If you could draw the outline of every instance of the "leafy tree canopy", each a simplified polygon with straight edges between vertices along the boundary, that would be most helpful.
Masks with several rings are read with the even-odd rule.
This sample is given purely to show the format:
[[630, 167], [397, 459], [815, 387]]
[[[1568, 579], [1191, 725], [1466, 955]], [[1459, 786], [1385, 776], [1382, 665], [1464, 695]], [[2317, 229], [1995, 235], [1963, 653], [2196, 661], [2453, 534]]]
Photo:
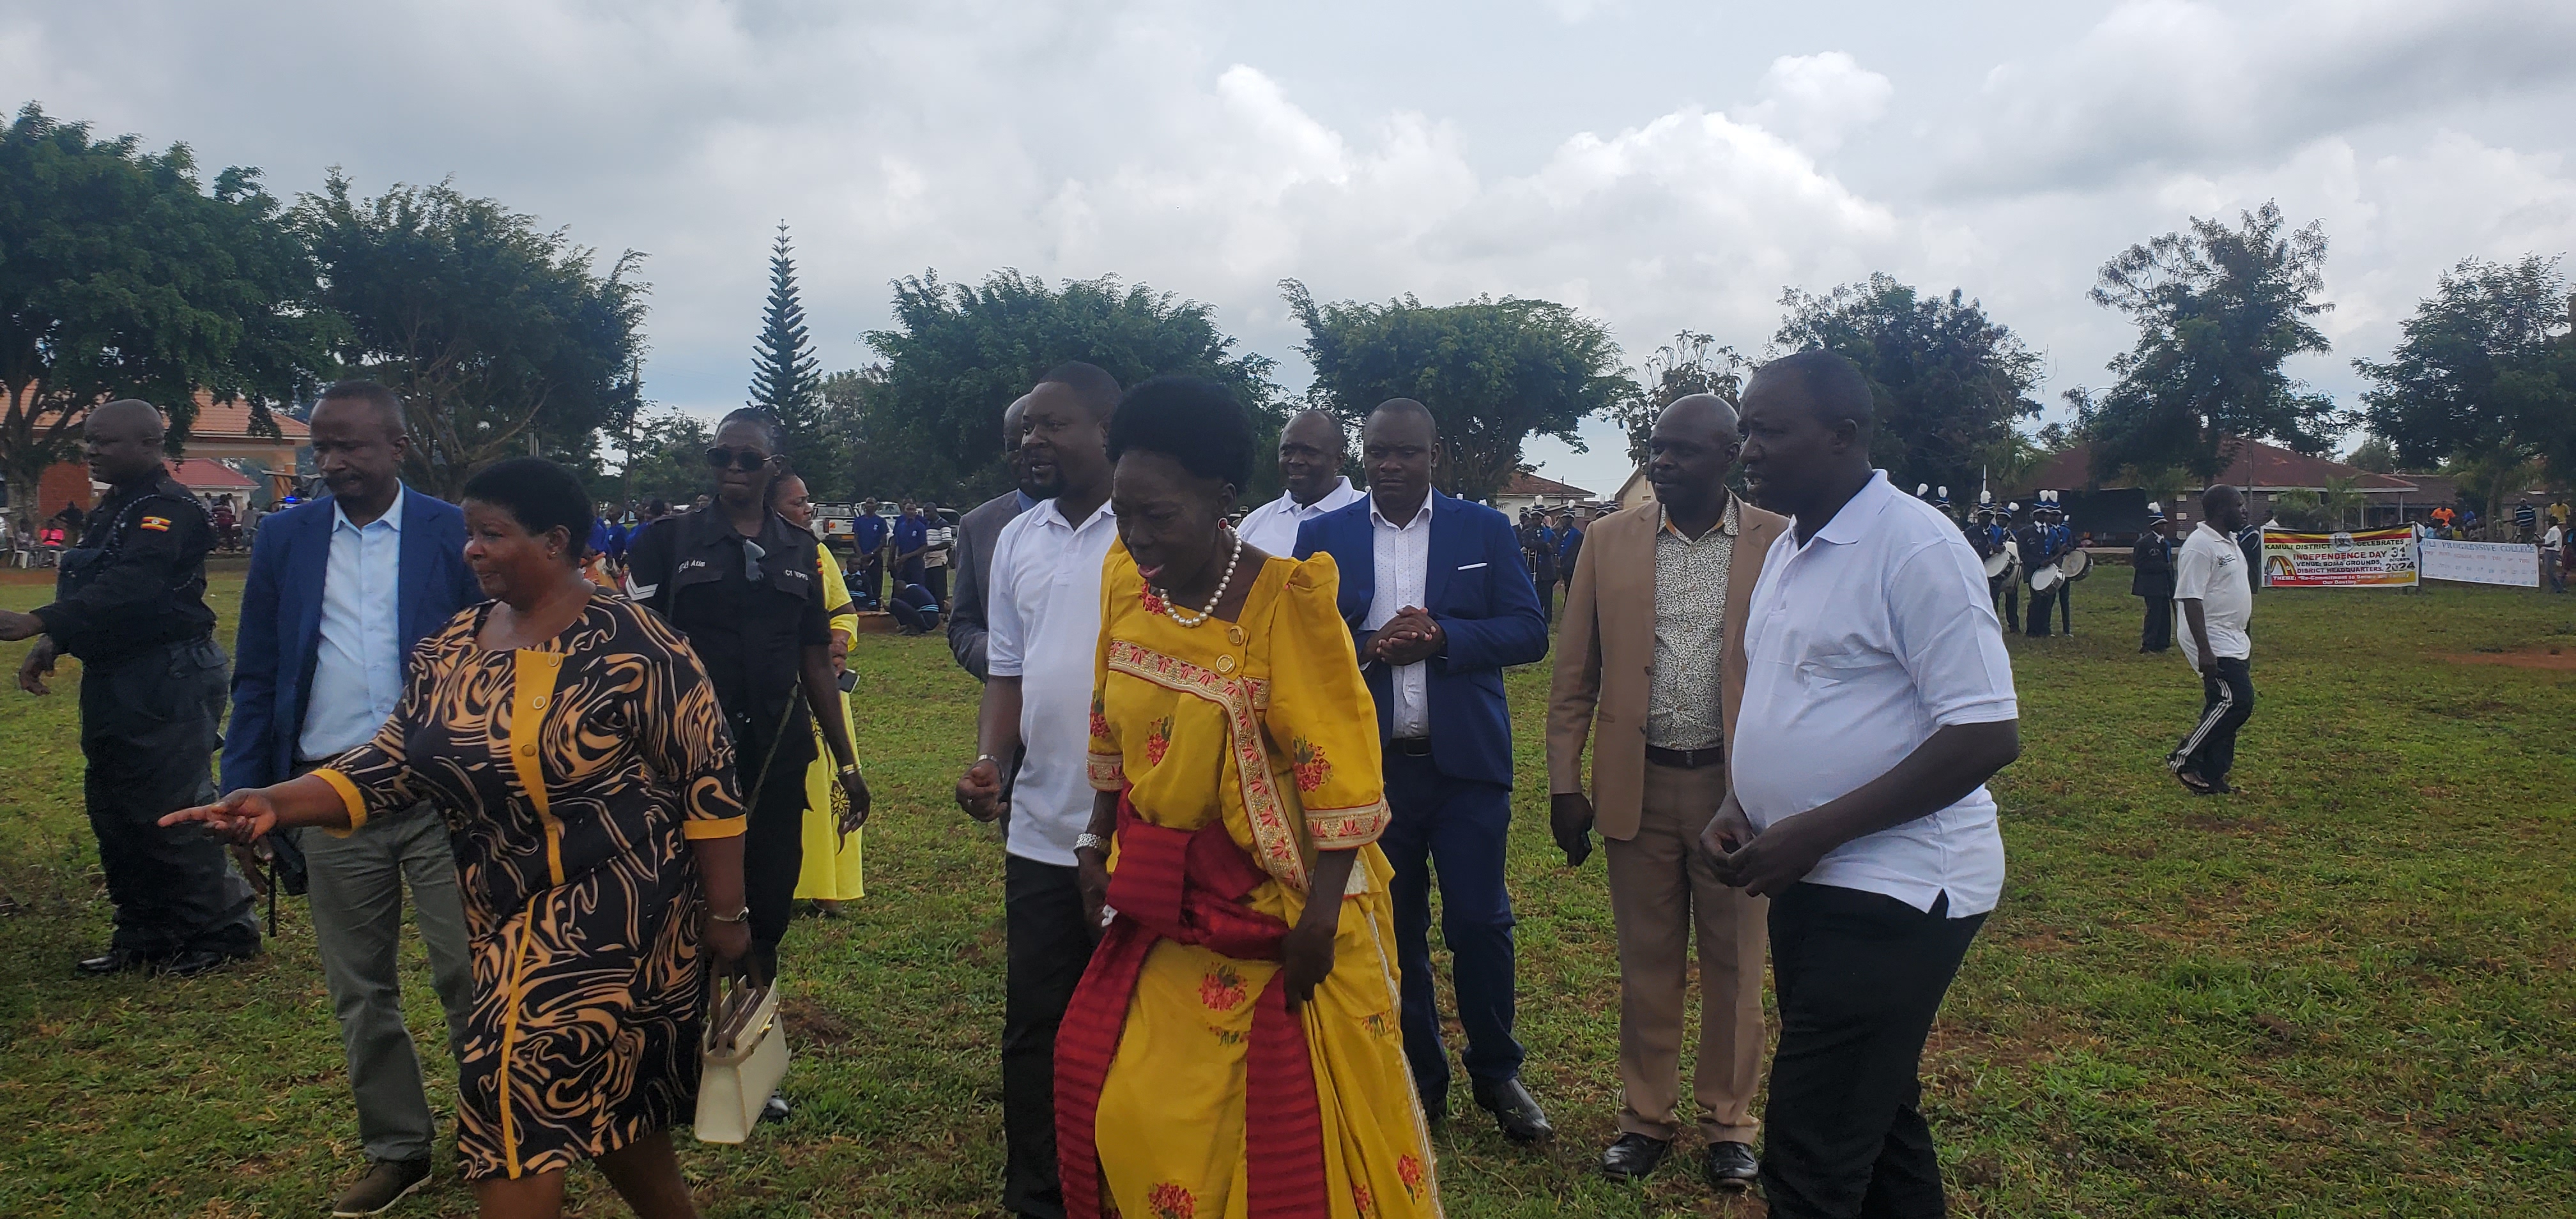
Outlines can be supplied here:
[[1772, 345], [1785, 350], [1828, 349], [1854, 361], [1872, 386], [1878, 431], [1870, 454], [1898, 486], [1911, 487], [1921, 483], [1973, 488], [1980, 473], [2012, 464], [2018, 453], [2015, 421], [2038, 414], [2041, 405], [2029, 396], [2037, 381], [2040, 360], [2011, 329], [1989, 319], [1977, 301], [1965, 299], [1961, 290], [1927, 297], [1886, 274], [1874, 274], [1864, 283], [1843, 285], [1822, 296], [1790, 288], [1780, 300], [1786, 313]]
[[2567, 282], [2555, 258], [2528, 255], [2509, 265], [2467, 258], [2439, 278], [2435, 290], [2401, 326], [2402, 340], [2384, 363], [2357, 358], [2353, 366], [2374, 384], [2364, 395], [2364, 414], [2374, 438], [2408, 466], [2429, 466], [2448, 459], [2483, 472], [2478, 487], [2493, 502], [2492, 480], [2515, 478], [2526, 463], [2538, 459], [2561, 481], [2576, 477], [2576, 344], [2565, 333], [2569, 324]]
[[842, 405], [867, 413], [858, 425], [874, 444], [909, 436], [893, 448], [910, 460], [886, 482], [861, 481], [863, 494], [897, 495], [896, 486], [918, 487], [944, 501], [947, 495], [986, 496], [1009, 486], [995, 459], [1002, 448], [1000, 415], [1050, 367], [1075, 359], [1097, 365], [1128, 386], [1158, 374], [1195, 374], [1227, 384], [1258, 417], [1274, 416], [1278, 389], [1268, 378], [1276, 362], [1254, 353], [1233, 354], [1236, 341], [1216, 326], [1211, 307], [1107, 276], [1049, 286], [1044, 280], [1006, 268], [972, 286], [941, 281], [934, 270], [895, 281], [893, 328], [868, 333], [867, 342], [884, 360], [881, 374], [839, 374], [825, 385], [839, 384]]
[[185, 145], [149, 154], [134, 135], [94, 141], [86, 124], [61, 122], [30, 103], [0, 134], [0, 394], [0, 476], [31, 489], [45, 467], [72, 455], [75, 411], [103, 399], [127, 395], [151, 401], [169, 413], [171, 451], [179, 451], [195, 412], [194, 391], [248, 403], [256, 425], [269, 426], [268, 405], [291, 398], [327, 360], [331, 320], [309, 309], [314, 283], [311, 265], [254, 169], [225, 168], [206, 191]]
[[1482, 297], [1455, 306], [1431, 307], [1410, 296], [1380, 304], [1354, 302], [1318, 303], [1301, 282], [1285, 280], [1282, 293], [1309, 335], [1301, 349], [1316, 371], [1309, 401], [1348, 420], [1362, 420], [1378, 403], [1397, 396], [1419, 400], [1431, 411], [1440, 432], [1441, 454], [1433, 476], [1447, 492], [1468, 499], [1488, 499], [1520, 469], [1522, 445], [1532, 433], [1553, 436], [1583, 450], [1575, 428], [1584, 417], [1613, 409], [1639, 392], [1622, 372], [1619, 349], [1602, 325], [1563, 305], [1539, 300]]
[[1702, 393], [1714, 394], [1732, 405], [1738, 404], [1741, 386], [1753, 363], [1730, 346], [1717, 344], [1711, 335], [1684, 330], [1646, 359], [1632, 382], [1631, 392], [1608, 410], [1627, 438], [1630, 461], [1641, 468], [1647, 461], [1653, 424], [1664, 408], [1682, 397]]
[[2331, 344], [2311, 320], [2333, 307], [2319, 298], [2328, 243], [2320, 221], [2292, 231], [2274, 201], [2241, 215], [2239, 226], [2193, 217], [2188, 228], [2130, 248], [2101, 267], [2091, 300], [2129, 315], [2141, 331], [2133, 349], [2111, 360], [2114, 386], [2089, 400], [2080, 422], [2091, 445], [2095, 477], [2107, 477], [2126, 467], [2173, 466], [2202, 479], [2214, 476], [2232, 456], [2223, 449], [2231, 436], [2275, 441], [2304, 453], [2321, 454], [2349, 422], [2328, 398], [2282, 372], [2290, 356], [2328, 350]]
[[602, 273], [593, 270], [594, 252], [491, 200], [468, 198], [449, 186], [397, 186], [373, 200], [353, 199], [347, 179], [334, 169], [321, 193], [301, 198], [292, 216], [324, 272], [323, 304], [346, 322], [337, 354], [352, 372], [381, 379], [405, 398], [413, 448], [406, 475], [417, 484], [452, 498], [477, 466], [531, 448], [588, 471], [601, 430], [626, 431], [641, 403], [639, 370], [647, 286], [635, 276], [643, 255], [627, 250]]

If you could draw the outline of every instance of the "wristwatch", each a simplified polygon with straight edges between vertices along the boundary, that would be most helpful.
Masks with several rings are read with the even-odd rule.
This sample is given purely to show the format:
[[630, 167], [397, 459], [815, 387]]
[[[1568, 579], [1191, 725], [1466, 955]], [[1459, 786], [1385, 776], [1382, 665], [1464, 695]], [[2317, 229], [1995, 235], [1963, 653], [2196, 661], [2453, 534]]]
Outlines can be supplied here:
[[837, 774], [842, 777], [851, 777], [859, 774], [862, 768], [856, 763], [838, 767]]
[[1099, 850], [1106, 853], [1110, 844], [1110, 840], [1100, 835], [1084, 832], [1077, 836], [1073, 849], [1077, 852], [1087, 848]]
[[747, 921], [749, 912], [748, 905], [746, 904], [734, 914], [730, 916], [717, 913], [712, 910], [707, 911], [707, 918], [715, 922], [733, 924], [739, 924]]

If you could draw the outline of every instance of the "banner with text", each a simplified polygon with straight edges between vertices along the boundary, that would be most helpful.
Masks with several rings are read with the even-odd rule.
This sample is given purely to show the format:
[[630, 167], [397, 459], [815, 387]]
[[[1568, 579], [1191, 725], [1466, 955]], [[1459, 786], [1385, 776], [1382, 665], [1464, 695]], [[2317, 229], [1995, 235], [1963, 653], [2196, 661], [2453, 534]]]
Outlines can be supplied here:
[[2528, 544], [2477, 542], [2426, 538], [2421, 542], [2423, 577], [2430, 579], [2532, 588], [2540, 587], [2539, 554], [2537, 547]]
[[2411, 527], [2327, 533], [2307, 533], [2267, 527], [2263, 532], [2264, 582], [2269, 587], [2360, 587], [2393, 588], [2414, 587], [2419, 580], [2415, 532]]

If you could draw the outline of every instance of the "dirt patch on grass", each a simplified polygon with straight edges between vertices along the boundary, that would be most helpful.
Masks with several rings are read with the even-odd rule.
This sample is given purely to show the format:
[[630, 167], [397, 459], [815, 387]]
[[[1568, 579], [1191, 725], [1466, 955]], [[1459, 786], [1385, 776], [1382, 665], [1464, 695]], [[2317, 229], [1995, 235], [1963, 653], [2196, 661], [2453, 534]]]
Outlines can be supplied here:
[[2576, 672], [2576, 646], [2544, 644], [2509, 650], [2436, 653], [2436, 657], [2454, 664], [2475, 665], [2495, 665], [2532, 670]]
[[854, 1028], [840, 1016], [819, 1002], [800, 997], [781, 1000], [779, 1011], [786, 1028], [794, 1038], [808, 1046], [836, 1046], [850, 1041], [855, 1034]]

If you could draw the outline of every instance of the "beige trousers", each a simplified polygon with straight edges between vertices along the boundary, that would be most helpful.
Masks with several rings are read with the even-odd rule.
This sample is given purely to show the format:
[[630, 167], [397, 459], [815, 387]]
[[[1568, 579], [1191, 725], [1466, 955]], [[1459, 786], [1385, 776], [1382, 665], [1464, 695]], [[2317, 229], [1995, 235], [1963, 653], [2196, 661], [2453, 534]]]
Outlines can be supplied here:
[[1620, 1075], [1624, 1099], [1619, 1130], [1670, 1141], [1678, 1132], [1679, 1071], [1690, 938], [1696, 926], [1702, 995], [1702, 1017], [1693, 1090], [1704, 1140], [1752, 1143], [1756, 1127], [1751, 1110], [1765, 1039], [1760, 993], [1767, 938], [1767, 902], [1722, 884], [1694, 845], [1726, 794], [1725, 770], [1717, 765], [1689, 771], [1648, 763], [1644, 769], [1640, 829], [1630, 841], [1605, 840], [1608, 879], [1621, 968]]

